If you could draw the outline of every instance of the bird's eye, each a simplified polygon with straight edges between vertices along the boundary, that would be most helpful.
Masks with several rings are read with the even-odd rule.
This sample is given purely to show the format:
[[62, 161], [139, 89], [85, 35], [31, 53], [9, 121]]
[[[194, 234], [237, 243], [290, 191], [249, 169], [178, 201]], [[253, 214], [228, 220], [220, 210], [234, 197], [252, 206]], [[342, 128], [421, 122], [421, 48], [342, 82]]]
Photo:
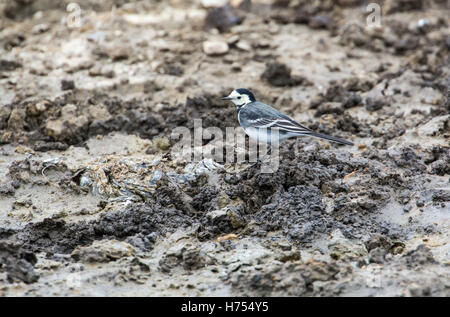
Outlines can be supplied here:
[[238, 96], [240, 97], [236, 97], [239, 99], [241, 99], [241, 96]]

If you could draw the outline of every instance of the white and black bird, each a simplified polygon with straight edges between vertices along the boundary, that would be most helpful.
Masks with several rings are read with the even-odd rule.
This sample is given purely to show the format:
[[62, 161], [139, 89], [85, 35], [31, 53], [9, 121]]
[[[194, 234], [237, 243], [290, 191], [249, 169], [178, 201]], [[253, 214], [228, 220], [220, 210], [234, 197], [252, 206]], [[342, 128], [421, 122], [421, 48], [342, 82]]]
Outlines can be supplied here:
[[[279, 143], [289, 138], [303, 136], [310, 136], [324, 139], [346, 145], [353, 145], [352, 142], [339, 138], [315, 132], [295, 121], [286, 115], [266, 104], [256, 101], [252, 92], [247, 89], [241, 88], [232, 91], [230, 95], [220, 99], [232, 101], [236, 106], [238, 114], [238, 119], [241, 126], [249, 137], [261, 142], [269, 143], [273, 143], [275, 135]], [[273, 133], [273, 129], [277, 129], [277, 133]]]

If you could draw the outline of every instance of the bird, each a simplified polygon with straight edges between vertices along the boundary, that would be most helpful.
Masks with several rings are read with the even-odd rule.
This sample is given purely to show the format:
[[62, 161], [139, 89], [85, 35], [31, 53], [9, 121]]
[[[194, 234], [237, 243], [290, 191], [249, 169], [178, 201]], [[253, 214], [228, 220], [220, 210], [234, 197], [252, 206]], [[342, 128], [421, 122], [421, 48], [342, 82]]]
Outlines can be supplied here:
[[[245, 132], [249, 137], [258, 141], [270, 144], [276, 140], [279, 144], [287, 139], [295, 137], [308, 136], [324, 139], [341, 144], [353, 146], [352, 142], [336, 137], [316, 132], [295, 121], [288, 116], [268, 105], [256, 100], [254, 94], [249, 90], [245, 88], [234, 89], [227, 97], [220, 98], [224, 100], [232, 101], [236, 107], [239, 123]], [[278, 133], [271, 132], [275, 129]]]

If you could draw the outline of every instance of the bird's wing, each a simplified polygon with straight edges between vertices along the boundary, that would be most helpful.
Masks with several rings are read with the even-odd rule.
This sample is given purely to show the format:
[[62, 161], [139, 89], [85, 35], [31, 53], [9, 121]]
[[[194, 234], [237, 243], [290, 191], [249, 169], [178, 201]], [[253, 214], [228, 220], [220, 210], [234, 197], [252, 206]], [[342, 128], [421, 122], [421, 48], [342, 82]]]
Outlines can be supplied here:
[[243, 107], [246, 114], [245, 122], [250, 126], [255, 128], [268, 129], [274, 128], [279, 130], [279, 133], [286, 133], [292, 136], [297, 136], [304, 135], [316, 137], [347, 145], [353, 145], [352, 142], [339, 138], [315, 132], [295, 121], [286, 115], [271, 107], [261, 102], [255, 102]]
[[302, 133], [306, 134], [311, 131], [311, 130], [295, 121], [286, 115], [274, 108], [268, 105], [261, 102], [256, 101], [244, 107], [244, 111], [246, 112], [247, 122], [250, 126], [257, 128], [277, 128], [281, 131], [288, 133]]
[[306, 134], [312, 131], [311, 130], [303, 126], [286, 116], [275, 118], [260, 118], [248, 121], [252, 127], [259, 128], [265, 128], [267, 129], [278, 128], [280, 132], [293, 133]]

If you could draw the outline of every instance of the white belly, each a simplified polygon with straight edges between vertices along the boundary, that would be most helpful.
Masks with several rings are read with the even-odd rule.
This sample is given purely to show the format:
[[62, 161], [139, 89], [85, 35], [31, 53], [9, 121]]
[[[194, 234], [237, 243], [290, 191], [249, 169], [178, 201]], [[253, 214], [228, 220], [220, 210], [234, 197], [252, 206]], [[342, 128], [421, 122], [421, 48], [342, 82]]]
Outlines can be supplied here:
[[289, 137], [291, 136], [287, 135], [280, 135], [275, 131], [270, 131], [267, 129], [262, 129], [251, 127], [244, 129], [244, 130], [247, 135], [251, 138], [258, 141], [258, 142], [269, 143], [273, 143], [277, 140], [279, 144], [280, 143]]

